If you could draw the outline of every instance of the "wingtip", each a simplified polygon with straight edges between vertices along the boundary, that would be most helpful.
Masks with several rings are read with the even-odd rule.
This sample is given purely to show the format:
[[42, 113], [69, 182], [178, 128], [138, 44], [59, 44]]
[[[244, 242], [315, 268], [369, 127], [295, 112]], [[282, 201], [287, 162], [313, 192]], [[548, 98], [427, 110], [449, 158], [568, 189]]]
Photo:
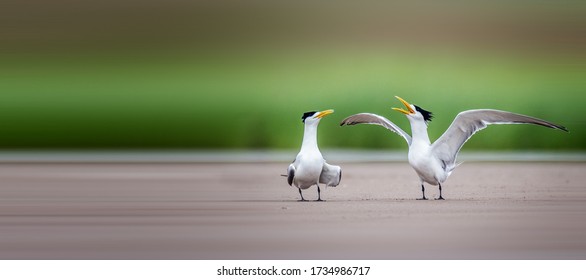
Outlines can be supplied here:
[[554, 128], [564, 131], [568, 133], [570, 133], [570, 131], [564, 126], [558, 125], [554, 125]]

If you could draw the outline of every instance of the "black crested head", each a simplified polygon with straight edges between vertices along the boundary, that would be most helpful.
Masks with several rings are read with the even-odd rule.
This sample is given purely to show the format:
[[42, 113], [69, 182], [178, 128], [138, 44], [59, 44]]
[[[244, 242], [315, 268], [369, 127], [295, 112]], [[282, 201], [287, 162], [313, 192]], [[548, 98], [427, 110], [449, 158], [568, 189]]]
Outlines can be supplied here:
[[304, 123], [306, 118], [313, 116], [317, 111], [313, 111], [309, 112], [305, 112], [302, 117], [302, 122]]
[[426, 122], [430, 122], [431, 121], [433, 117], [433, 113], [426, 110], [416, 105], [414, 105], [417, 111], [421, 113], [423, 117]]

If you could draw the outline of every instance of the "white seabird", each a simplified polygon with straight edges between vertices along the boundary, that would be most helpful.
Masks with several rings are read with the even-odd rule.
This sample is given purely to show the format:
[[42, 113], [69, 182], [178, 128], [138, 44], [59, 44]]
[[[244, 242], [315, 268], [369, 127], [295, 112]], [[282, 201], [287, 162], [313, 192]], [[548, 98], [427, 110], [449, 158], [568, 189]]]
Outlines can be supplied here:
[[333, 113], [332, 109], [319, 112], [307, 112], [303, 114], [302, 119], [304, 123], [304, 134], [301, 148], [294, 161], [289, 166], [287, 172], [287, 180], [289, 185], [297, 187], [301, 196], [301, 201], [306, 201], [303, 197], [302, 190], [307, 189], [313, 185], [317, 185], [318, 197], [317, 201], [321, 201], [320, 188], [319, 183], [334, 187], [338, 185], [341, 179], [341, 168], [338, 166], [327, 164], [320, 151], [317, 144], [317, 128], [320, 121], [323, 117]]
[[458, 152], [468, 139], [476, 132], [483, 129], [492, 124], [534, 124], [569, 132], [565, 127], [532, 117], [504, 111], [488, 109], [470, 110], [459, 113], [445, 133], [432, 144], [429, 139], [427, 128], [428, 123], [433, 118], [432, 113], [407, 102], [399, 97], [395, 96], [405, 105], [406, 109], [392, 108], [395, 110], [405, 114], [411, 125], [412, 137], [392, 122], [381, 116], [369, 113], [361, 113], [350, 116], [343, 120], [340, 125], [371, 124], [382, 126], [398, 134], [404, 138], [409, 146], [408, 159], [409, 163], [419, 176], [423, 195], [421, 199], [426, 201], [424, 182], [433, 185], [439, 185], [439, 199], [443, 201], [442, 192], [442, 185], [457, 166], [456, 159]]

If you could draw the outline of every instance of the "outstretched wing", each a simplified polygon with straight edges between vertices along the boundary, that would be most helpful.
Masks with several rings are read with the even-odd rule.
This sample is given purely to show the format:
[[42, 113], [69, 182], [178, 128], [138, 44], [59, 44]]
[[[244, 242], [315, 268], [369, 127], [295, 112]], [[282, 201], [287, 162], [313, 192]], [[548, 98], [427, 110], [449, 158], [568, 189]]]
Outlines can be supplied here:
[[295, 169], [294, 164], [290, 164], [287, 171], [287, 181], [290, 186], [292, 185], [295, 173]]
[[485, 109], [479, 110], [471, 110], [462, 112], [458, 114], [450, 126], [440, 138], [432, 145], [432, 149], [439, 159], [450, 165], [454, 164], [458, 153], [461, 148], [470, 137], [478, 131], [483, 129], [492, 124], [533, 124], [561, 130], [568, 131], [565, 127], [532, 117], [504, 111]]
[[406, 141], [409, 146], [411, 143], [411, 136], [404, 131], [394, 123], [383, 117], [375, 114], [369, 113], [360, 113], [358, 114], [352, 115], [344, 119], [340, 124], [340, 126], [346, 125], [365, 124], [370, 124], [383, 126], [393, 132], [398, 134], [403, 137]]

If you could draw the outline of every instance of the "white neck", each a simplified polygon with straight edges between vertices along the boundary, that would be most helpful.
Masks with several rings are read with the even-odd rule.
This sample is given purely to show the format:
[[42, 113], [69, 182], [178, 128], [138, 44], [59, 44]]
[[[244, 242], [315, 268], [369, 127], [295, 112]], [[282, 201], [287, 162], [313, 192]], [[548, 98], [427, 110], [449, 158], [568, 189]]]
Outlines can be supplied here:
[[415, 143], [420, 144], [431, 145], [428, 134], [427, 130], [427, 126], [426, 122], [422, 120], [418, 120], [409, 118], [410, 124], [411, 124], [412, 136], [412, 142]]
[[304, 150], [315, 150], [319, 151], [317, 143], [317, 129], [318, 123], [314, 123], [312, 124], [305, 124], [303, 140], [301, 148], [302, 152]]

